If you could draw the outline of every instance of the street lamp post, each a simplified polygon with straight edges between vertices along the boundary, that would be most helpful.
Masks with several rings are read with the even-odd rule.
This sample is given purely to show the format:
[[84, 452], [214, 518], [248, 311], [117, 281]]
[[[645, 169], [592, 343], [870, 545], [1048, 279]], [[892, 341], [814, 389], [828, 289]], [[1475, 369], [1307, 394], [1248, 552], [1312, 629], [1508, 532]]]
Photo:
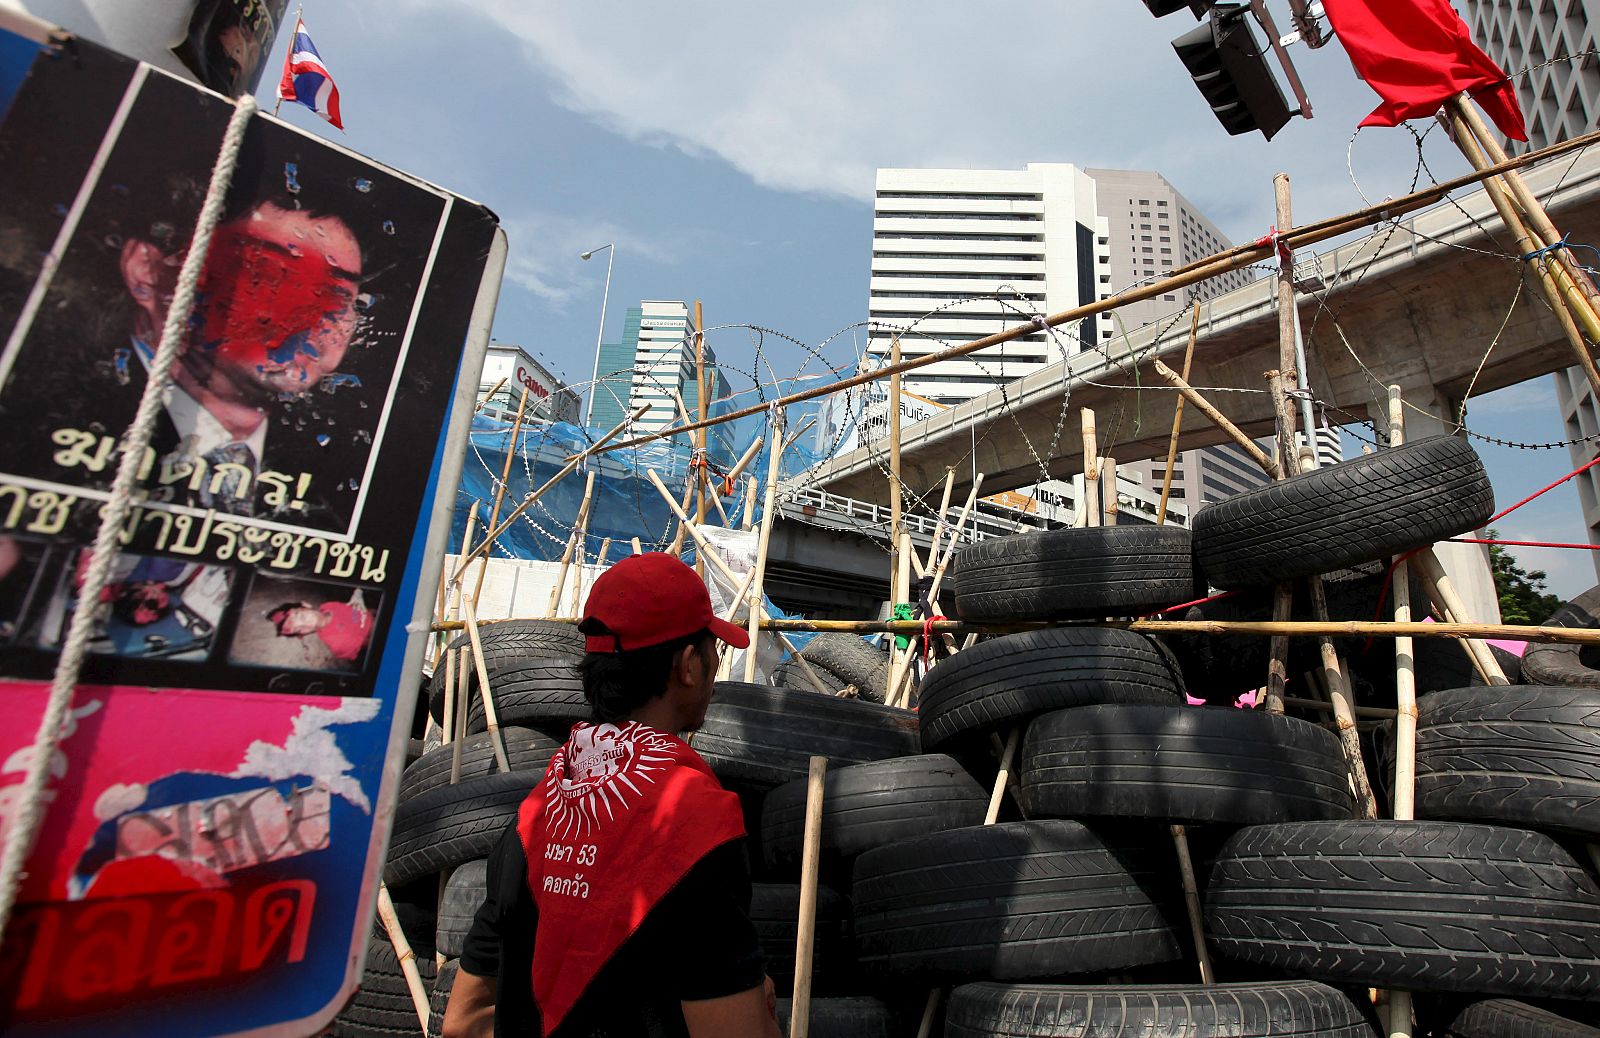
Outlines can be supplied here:
[[600, 247], [580, 253], [580, 259], [587, 261], [600, 251], [608, 251], [607, 271], [605, 279], [599, 325], [597, 332], [595, 360], [589, 396], [588, 412], [585, 424], [593, 425], [593, 408], [599, 385], [599, 363], [612, 269], [615, 254], [614, 243], [606, 243]]

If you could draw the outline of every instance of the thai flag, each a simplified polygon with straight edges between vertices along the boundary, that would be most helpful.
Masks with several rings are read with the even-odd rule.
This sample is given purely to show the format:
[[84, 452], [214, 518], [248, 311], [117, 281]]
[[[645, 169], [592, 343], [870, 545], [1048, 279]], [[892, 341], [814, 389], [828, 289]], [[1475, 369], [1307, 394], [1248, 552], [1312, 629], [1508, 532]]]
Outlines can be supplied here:
[[278, 89], [278, 99], [295, 101], [311, 109], [333, 125], [342, 130], [338, 89], [313, 44], [302, 19], [297, 19], [297, 24]]

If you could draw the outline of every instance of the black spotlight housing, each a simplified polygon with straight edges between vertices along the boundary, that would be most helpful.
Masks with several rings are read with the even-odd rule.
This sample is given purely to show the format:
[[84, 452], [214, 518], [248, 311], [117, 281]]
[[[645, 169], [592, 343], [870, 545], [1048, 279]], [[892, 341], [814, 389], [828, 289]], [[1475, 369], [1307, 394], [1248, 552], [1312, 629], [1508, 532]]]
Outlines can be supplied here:
[[1277, 81], [1267, 63], [1267, 55], [1250, 26], [1247, 6], [1240, 4], [1213, 4], [1207, 20], [1171, 44], [1223, 127], [1233, 136], [1259, 129], [1269, 141], [1293, 114]]

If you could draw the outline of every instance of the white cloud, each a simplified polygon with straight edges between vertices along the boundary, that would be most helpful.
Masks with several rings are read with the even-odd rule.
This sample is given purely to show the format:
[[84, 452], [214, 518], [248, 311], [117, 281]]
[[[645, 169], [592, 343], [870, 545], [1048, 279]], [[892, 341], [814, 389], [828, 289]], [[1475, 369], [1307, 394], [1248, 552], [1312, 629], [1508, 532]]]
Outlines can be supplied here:
[[508, 237], [510, 247], [505, 279], [539, 296], [553, 310], [564, 315], [576, 296], [587, 301], [604, 283], [608, 252], [598, 252], [587, 263], [579, 259], [582, 253], [615, 241], [630, 259], [663, 260], [669, 255], [668, 250], [637, 232], [613, 225], [546, 212], [511, 210], [499, 214]]
[[[1355, 78], [1339, 47], [1293, 53], [1315, 101], [1316, 121], [1294, 121], [1270, 145], [1257, 134], [1230, 139], [1210, 116], [1168, 42], [1195, 23], [1186, 13], [1158, 20], [1137, 4], [1032, 0], [976, 5], [949, 0], [871, 4], [826, 0], [802, 4], [754, 3], [734, 6], [702, 0], [655, 6], [612, 0], [569, 5], [543, 0], [456, 0], [519, 40], [561, 104], [632, 140], [718, 158], [770, 188], [868, 199], [879, 166], [1018, 167], [1032, 160], [1161, 170], [1223, 226], [1271, 219], [1273, 170], [1286, 169], [1295, 177], [1297, 212], [1310, 219], [1357, 207], [1360, 198], [1345, 169], [1346, 146], [1355, 124], [1377, 100]], [[1354, 155], [1363, 187], [1375, 198], [1406, 191], [1416, 151], [1404, 130], [1363, 134]], [[531, 268], [520, 273], [539, 292], [559, 282]]]

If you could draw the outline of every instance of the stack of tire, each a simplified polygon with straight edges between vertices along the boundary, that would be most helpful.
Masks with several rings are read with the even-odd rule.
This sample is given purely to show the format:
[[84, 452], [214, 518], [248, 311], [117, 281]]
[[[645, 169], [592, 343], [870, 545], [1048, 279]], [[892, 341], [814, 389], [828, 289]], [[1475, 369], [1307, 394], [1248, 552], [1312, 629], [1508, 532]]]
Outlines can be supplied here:
[[[824, 810], [824, 870], [849, 862], [857, 968], [883, 991], [948, 987], [943, 1033], [954, 1036], [1205, 1035], [1373, 1035], [1376, 1022], [1367, 988], [1415, 990], [1423, 1029], [1481, 1038], [1582, 1033], [1600, 993], [1600, 887], [1563, 840], [1595, 839], [1600, 807], [1600, 711], [1568, 690], [1444, 689], [1422, 699], [1416, 822], [1358, 820], [1347, 763], [1326, 719], [1184, 704], [1184, 692], [1227, 703], [1237, 689], [1209, 687], [1206, 669], [1184, 674], [1185, 655], [1127, 630], [1075, 625], [993, 638], [936, 665], [924, 680], [918, 705], [923, 750], [962, 763], [982, 796], [1003, 740], [1020, 731], [1014, 788], [997, 825], [934, 819], [918, 836], [860, 823], [845, 789]], [[1139, 526], [1062, 530], [980, 543], [958, 556], [959, 606], [963, 620], [1085, 619], [1140, 615], [1203, 595], [1205, 587], [1252, 588], [1370, 563], [1480, 526], [1493, 509], [1481, 463], [1464, 443], [1439, 437], [1306, 475], [1201, 510], [1193, 532]], [[1197, 860], [1205, 937], [1224, 984], [1200, 987], [1169, 825], [1183, 824]], [[793, 857], [801, 789], [794, 784], [768, 794], [765, 838], [774, 859]]]
[[[485, 894], [485, 858], [516, 815], [517, 808], [540, 777], [574, 721], [588, 717], [577, 668], [584, 641], [572, 625], [538, 620], [511, 620], [485, 625], [479, 630], [485, 665], [510, 772], [501, 772], [487, 733], [475, 668], [468, 666], [467, 688], [473, 693], [467, 719], [467, 736], [460, 744], [458, 782], [450, 783], [457, 749], [449, 744], [430, 750], [404, 769], [383, 877], [408, 941], [415, 952], [425, 983], [431, 985], [435, 1029], [442, 1018], [466, 932]], [[385, 1038], [419, 1031], [416, 1012], [391, 945], [380, 925], [374, 935], [360, 991], [333, 1024], [333, 1034], [342, 1038]], [[436, 721], [442, 718], [445, 688], [442, 666], [430, 688], [430, 709]], [[466, 636], [460, 636], [448, 647], [471, 651]]]

